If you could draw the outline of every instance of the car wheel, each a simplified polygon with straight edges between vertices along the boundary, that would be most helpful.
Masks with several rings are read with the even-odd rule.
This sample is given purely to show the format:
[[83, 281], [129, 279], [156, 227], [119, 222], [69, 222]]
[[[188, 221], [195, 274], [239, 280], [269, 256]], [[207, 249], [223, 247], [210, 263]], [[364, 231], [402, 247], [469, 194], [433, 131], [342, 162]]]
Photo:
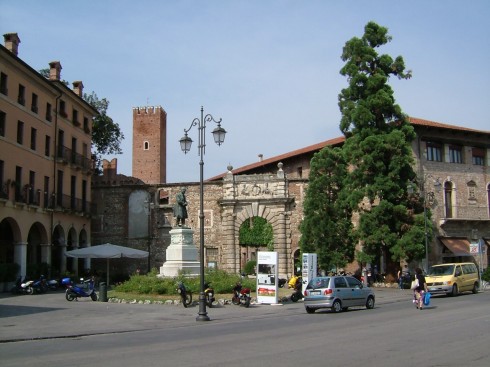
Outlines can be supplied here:
[[476, 282], [473, 287], [472, 292], [473, 294], [477, 294], [478, 292], [478, 287]]
[[342, 310], [342, 306], [340, 301], [339, 300], [335, 300], [331, 308], [333, 312], [337, 313], [341, 311]]
[[306, 312], [309, 314], [311, 314], [315, 312], [315, 309], [309, 307], [305, 307]]
[[458, 295], [459, 293], [458, 287], [457, 284], [454, 284], [452, 289], [451, 296], [453, 296], [453, 297]]
[[366, 302], [366, 308], [369, 309], [373, 309], [375, 304], [375, 302], [374, 297], [370, 296], [370, 298], [369, 296]]

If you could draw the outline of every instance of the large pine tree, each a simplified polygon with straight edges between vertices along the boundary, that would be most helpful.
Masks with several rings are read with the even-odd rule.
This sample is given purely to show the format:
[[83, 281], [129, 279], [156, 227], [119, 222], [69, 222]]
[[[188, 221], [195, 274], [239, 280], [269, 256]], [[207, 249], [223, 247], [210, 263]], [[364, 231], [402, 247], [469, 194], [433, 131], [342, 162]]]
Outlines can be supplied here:
[[[411, 71], [405, 71], [404, 59], [400, 56], [394, 58], [386, 54], [378, 55], [377, 49], [391, 41], [388, 30], [372, 22], [368, 22], [362, 38], [354, 37], [345, 44], [342, 55], [345, 64], [340, 73], [346, 76], [349, 84], [339, 95], [339, 107], [342, 114], [340, 128], [347, 140], [335, 160], [319, 160], [320, 156], [313, 158], [309, 186], [305, 203], [305, 217], [301, 227], [302, 237], [301, 244], [302, 252], [315, 251], [331, 265], [339, 259], [339, 253], [345, 259], [353, 258], [355, 245], [362, 243], [362, 253], [358, 255], [362, 261], [373, 260], [383, 252], [390, 252], [392, 260], [423, 258], [425, 249], [423, 211], [419, 198], [407, 194], [407, 184], [417, 178], [412, 168], [413, 162], [411, 142], [415, 137], [415, 133], [406, 116], [395, 102], [392, 89], [388, 83], [390, 77], [394, 76], [401, 79], [410, 79]], [[345, 222], [355, 218], [357, 223], [354, 227], [347, 228]], [[339, 163], [348, 167], [339, 171]], [[334, 200], [326, 194], [335, 192]], [[322, 153], [329, 157], [332, 153]], [[340, 175], [336, 179], [331, 175]]]

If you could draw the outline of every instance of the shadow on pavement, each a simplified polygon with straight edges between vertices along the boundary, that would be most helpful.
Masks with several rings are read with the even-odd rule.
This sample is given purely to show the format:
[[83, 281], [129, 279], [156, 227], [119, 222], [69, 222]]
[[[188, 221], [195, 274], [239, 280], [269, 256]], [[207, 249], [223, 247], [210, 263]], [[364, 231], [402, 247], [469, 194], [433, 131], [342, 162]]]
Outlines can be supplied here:
[[41, 313], [56, 311], [64, 309], [65, 308], [43, 307], [30, 306], [8, 305], [0, 305], [0, 318], [12, 317], [19, 316]]

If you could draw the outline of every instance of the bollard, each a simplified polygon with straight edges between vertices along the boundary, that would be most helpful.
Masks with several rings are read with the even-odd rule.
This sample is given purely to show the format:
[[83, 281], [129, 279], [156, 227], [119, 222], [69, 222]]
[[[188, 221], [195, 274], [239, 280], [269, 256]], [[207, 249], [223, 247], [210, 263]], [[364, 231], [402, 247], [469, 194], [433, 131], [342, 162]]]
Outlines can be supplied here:
[[99, 301], [102, 302], [108, 302], [107, 295], [107, 287], [105, 282], [101, 282], [99, 286]]

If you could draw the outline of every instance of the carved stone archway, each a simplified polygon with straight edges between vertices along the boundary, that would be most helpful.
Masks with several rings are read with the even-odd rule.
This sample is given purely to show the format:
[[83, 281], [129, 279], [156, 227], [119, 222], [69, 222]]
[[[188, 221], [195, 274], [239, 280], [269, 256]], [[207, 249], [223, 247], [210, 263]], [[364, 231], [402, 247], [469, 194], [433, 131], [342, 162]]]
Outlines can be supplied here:
[[262, 217], [273, 226], [274, 250], [278, 253], [279, 269], [279, 276], [284, 277], [292, 273], [291, 250], [291, 208], [294, 203], [294, 199], [288, 197], [287, 184], [281, 163], [276, 175], [266, 174], [242, 175], [234, 175], [229, 171], [223, 181], [223, 195], [220, 201], [222, 221], [222, 228], [224, 236], [221, 249], [221, 262], [223, 267], [230, 272], [240, 272], [240, 251], [239, 234], [240, 226], [247, 220], [254, 217]]

